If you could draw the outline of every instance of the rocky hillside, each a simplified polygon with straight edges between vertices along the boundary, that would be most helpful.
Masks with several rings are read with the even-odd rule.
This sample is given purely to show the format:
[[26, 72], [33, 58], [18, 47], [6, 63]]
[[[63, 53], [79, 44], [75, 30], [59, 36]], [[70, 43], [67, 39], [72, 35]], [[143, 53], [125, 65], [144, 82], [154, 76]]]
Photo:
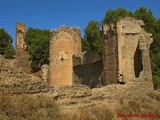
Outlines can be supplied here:
[[[123, 116], [121, 115], [136, 114], [140, 115], [136, 118], [139, 120], [142, 114], [148, 115], [152, 114], [156, 115], [153, 119], [160, 119], [160, 93], [153, 90], [152, 85], [147, 82], [129, 82], [123, 85], [119, 84], [115, 84], [106, 86], [99, 88], [90, 89], [89, 87], [83, 85], [69, 86], [61, 87], [57, 88], [49, 87], [48, 83], [35, 76], [31, 74], [28, 74], [14, 66], [14, 60], [7, 60], [0, 57], [0, 92], [1, 96], [7, 95], [18, 98], [25, 95], [26, 96], [35, 98], [37, 102], [41, 99], [37, 99], [37, 96], [44, 96], [47, 101], [47, 97], [49, 97], [53, 100], [60, 110], [63, 117], [61, 117], [65, 120], [63, 115], [67, 115], [66, 119], [72, 119], [76, 116], [77, 119], [82, 119], [84, 115], [87, 116], [86, 120], [89, 118], [95, 120], [101, 120], [105, 116], [106, 116], [104, 120], [113, 119], [117, 120], [128, 116]], [[0, 116], [5, 111], [0, 111]], [[98, 119], [97, 114], [102, 116]], [[128, 119], [132, 119], [131, 115]], [[18, 101], [18, 99], [15, 100]], [[153, 118], [153, 116], [150, 117]], [[31, 103], [26, 103], [29, 104]], [[7, 108], [10, 109], [12, 108]]]
[[17, 63], [15, 66], [15, 64], [17, 61], [17, 59], [13, 59], [9, 60], [5, 59], [2, 57], [0, 59], [0, 92], [6, 92], [4, 91], [11, 93], [15, 93], [24, 92], [28, 93], [29, 92], [33, 93], [35, 92], [42, 91], [40, 90], [44, 91], [49, 88], [48, 85], [39, 78], [31, 74], [27, 74], [21, 67], [17, 67]]

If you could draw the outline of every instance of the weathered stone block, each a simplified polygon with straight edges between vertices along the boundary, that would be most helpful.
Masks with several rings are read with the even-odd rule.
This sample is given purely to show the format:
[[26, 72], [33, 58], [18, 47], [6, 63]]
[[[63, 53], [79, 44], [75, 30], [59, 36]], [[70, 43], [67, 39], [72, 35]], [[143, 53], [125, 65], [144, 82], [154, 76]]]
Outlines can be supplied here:
[[47, 81], [48, 79], [49, 66], [50, 65], [45, 64], [41, 66], [41, 76], [44, 81]]

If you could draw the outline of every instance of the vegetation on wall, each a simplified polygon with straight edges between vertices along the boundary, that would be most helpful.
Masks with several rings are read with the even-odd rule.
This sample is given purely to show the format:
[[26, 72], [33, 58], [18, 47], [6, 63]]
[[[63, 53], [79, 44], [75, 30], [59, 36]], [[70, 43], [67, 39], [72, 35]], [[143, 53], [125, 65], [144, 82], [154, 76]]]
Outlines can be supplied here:
[[0, 54], [4, 55], [6, 57], [4, 58], [10, 59], [8, 58], [12, 58], [12, 57], [15, 53], [14, 49], [12, 45], [12, 39], [10, 35], [4, 30], [6, 29], [1, 28], [0, 31]]
[[116, 10], [112, 10], [112, 9], [107, 10], [104, 17], [102, 21], [102, 24], [107, 24], [105, 23], [110, 24], [111, 24], [115, 22], [117, 20], [121, 19], [125, 17], [133, 17], [133, 13], [130, 11], [125, 10], [127, 9], [121, 8], [117, 8]]

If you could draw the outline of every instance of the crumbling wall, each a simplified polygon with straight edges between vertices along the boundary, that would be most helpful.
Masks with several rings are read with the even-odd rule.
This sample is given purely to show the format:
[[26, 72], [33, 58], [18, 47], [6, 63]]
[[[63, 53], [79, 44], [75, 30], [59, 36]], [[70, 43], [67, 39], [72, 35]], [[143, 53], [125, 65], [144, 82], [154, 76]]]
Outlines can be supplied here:
[[[103, 26], [103, 57], [103, 61], [105, 77], [105, 81], [107, 81], [107, 83], [126, 82], [137, 80], [141, 81], [143, 80], [147, 81], [151, 81], [152, 77], [150, 61], [149, 52], [150, 45], [152, 41], [152, 35], [144, 31], [145, 30], [141, 27], [145, 24], [140, 20], [136, 20], [132, 18], [125, 18], [123, 19], [118, 21], [113, 25], [110, 26], [106, 25]], [[109, 54], [109, 51], [113, 51], [111, 52]], [[111, 69], [111, 68], [115, 68], [116, 69]], [[115, 74], [114, 75], [114, 76], [111, 75]]]
[[24, 38], [26, 31], [26, 25], [23, 23], [16, 23], [16, 30], [15, 39], [16, 55], [15, 63], [14, 63], [16, 68], [21, 68], [24, 72], [29, 73], [31, 72], [30, 65], [31, 64], [29, 59], [30, 57], [27, 50], [27, 46], [24, 40]]
[[73, 71], [73, 76], [75, 84], [81, 84], [86, 85], [91, 88], [99, 87], [102, 86], [103, 82], [102, 84], [103, 74], [103, 67], [102, 63], [101, 56], [94, 52], [85, 52], [83, 53], [81, 58], [79, 57], [74, 57], [73, 60], [73, 66], [74, 64]]
[[104, 25], [103, 28], [103, 39], [102, 43], [103, 47], [103, 52], [101, 53], [103, 53], [102, 57], [103, 61], [104, 79], [103, 81], [105, 81], [102, 83], [106, 84], [109, 84], [116, 83], [118, 78], [118, 48], [117, 43], [118, 45], [117, 36], [117, 32], [115, 26], [113, 26], [109, 27], [108, 25]]
[[63, 26], [58, 30], [51, 31], [51, 35], [52, 37], [50, 43], [50, 58], [49, 75], [49, 82], [51, 86], [60, 86], [69, 85], [73, 85], [73, 78], [72, 74], [73, 70], [73, 55], [76, 55], [81, 53], [82, 52], [81, 45], [81, 40], [80, 33], [79, 29], [75, 28], [71, 28], [64, 26]]
[[16, 49], [25, 49], [24, 34], [25, 36], [26, 30], [26, 25], [22, 23], [16, 23], [16, 35], [14, 36], [16, 36], [15, 40], [16, 40], [15, 44], [16, 43], [15, 47], [16, 45]]

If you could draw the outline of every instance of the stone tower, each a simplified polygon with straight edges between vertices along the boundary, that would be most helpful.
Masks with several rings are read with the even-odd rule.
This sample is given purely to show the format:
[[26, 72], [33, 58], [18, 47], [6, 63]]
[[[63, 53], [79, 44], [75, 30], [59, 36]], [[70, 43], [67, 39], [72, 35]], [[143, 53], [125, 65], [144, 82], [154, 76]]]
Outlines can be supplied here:
[[103, 26], [103, 58], [104, 72], [105, 76], [104, 81], [105, 84], [111, 84], [119, 82], [123, 82], [136, 81], [134, 80], [141, 81], [151, 81], [152, 77], [151, 67], [150, 60], [149, 52], [150, 46], [153, 40], [152, 38], [152, 34], [146, 33], [142, 27], [144, 25], [143, 21], [139, 20], [136, 20], [132, 18], [127, 17], [114, 23], [114, 24], [109, 26], [107, 24]]
[[61, 27], [61, 28], [57, 30], [51, 31], [51, 35], [50, 48], [50, 57], [49, 74], [49, 82], [51, 86], [58, 86], [73, 85], [73, 75], [72, 77], [73, 69], [73, 55], [76, 55], [82, 52], [81, 45], [81, 40], [80, 33], [79, 29], [75, 28], [71, 28], [64, 26]]
[[19, 49], [25, 49], [24, 34], [25, 36], [26, 30], [26, 25], [22, 23], [16, 23], [16, 37], [15, 35], [16, 39], [15, 37], [16, 43], [15, 41], [16, 50]]

